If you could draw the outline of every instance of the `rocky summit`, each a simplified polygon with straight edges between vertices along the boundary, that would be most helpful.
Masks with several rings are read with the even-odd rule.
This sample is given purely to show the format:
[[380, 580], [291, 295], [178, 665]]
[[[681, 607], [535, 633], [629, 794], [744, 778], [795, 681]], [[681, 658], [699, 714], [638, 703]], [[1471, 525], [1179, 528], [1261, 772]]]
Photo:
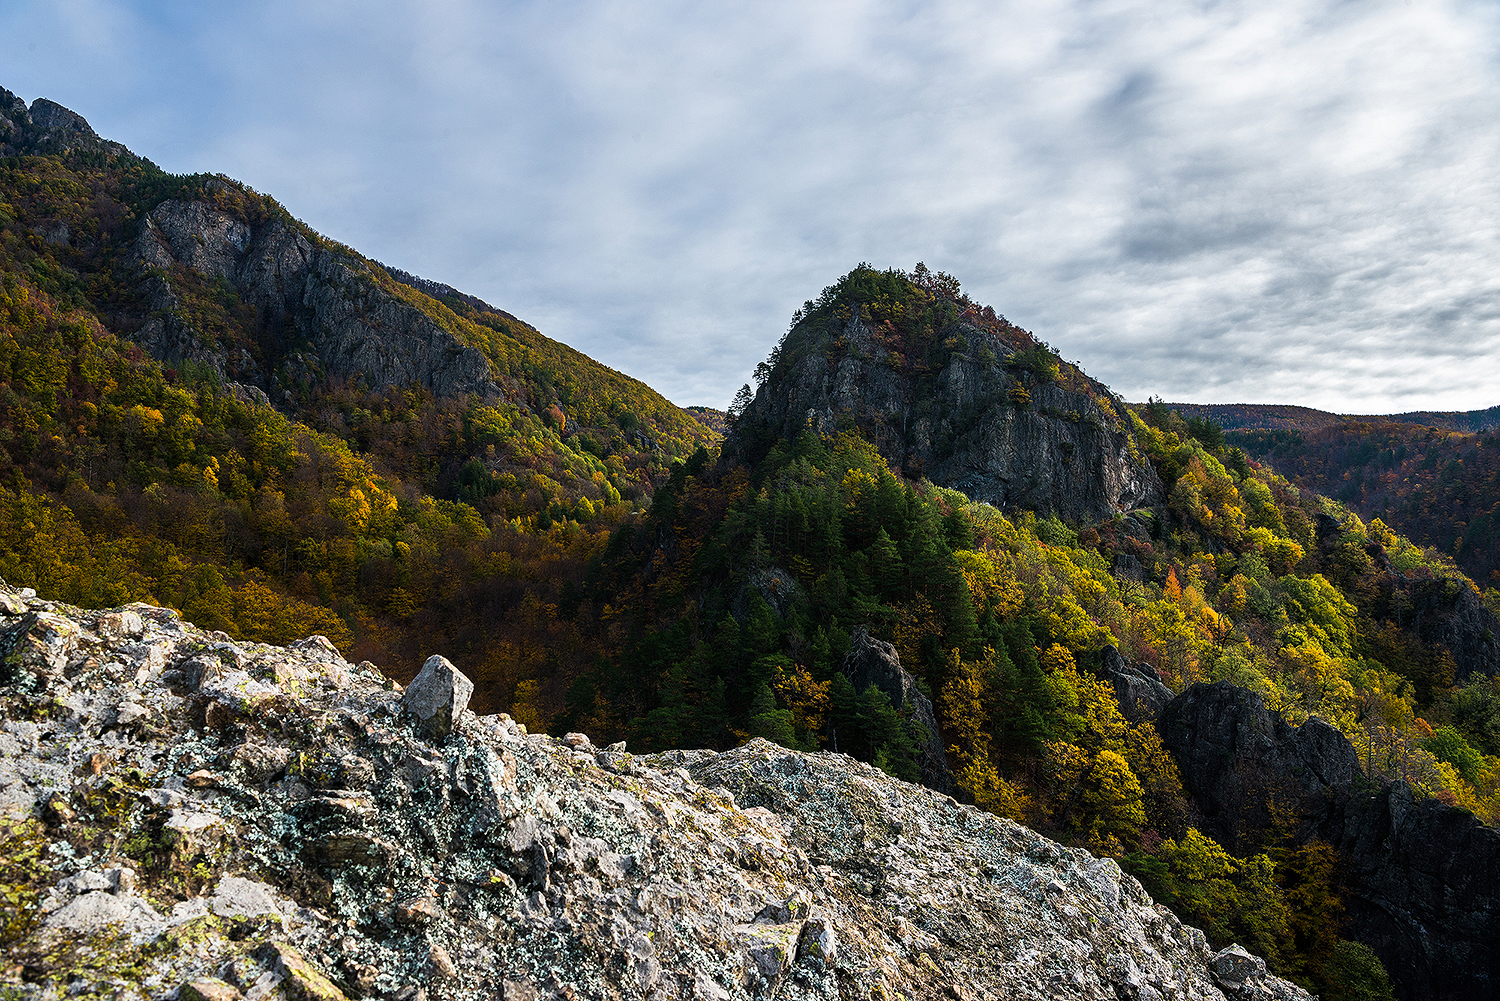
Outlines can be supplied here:
[[[1093, 522], [1166, 500], [1162, 481], [1133, 441], [1126, 409], [1106, 388], [1070, 367], [1064, 378], [1060, 362], [1029, 336], [1006, 322], [969, 311], [938, 317], [932, 326], [912, 333], [909, 322], [874, 315], [868, 305], [811, 313], [795, 323], [760, 374], [765, 380], [736, 423], [729, 444], [755, 462], [776, 442], [793, 439], [807, 426], [825, 435], [853, 427], [876, 445], [892, 467], [1004, 509], [1055, 513], [1071, 522]], [[907, 277], [895, 278], [897, 290], [916, 288]], [[844, 281], [873, 273], [863, 266]]]
[[436, 656], [405, 693], [368, 663], [349, 664], [320, 636], [284, 648], [230, 641], [144, 604], [92, 613], [0, 588], [0, 651], [7, 673], [0, 704], [0, 810], [4, 810], [3, 989], [14, 998], [296, 999], [801, 998], [1307, 998], [1238, 947], [1212, 953], [1201, 931], [1184, 926], [1115, 865], [837, 754], [799, 754], [760, 740], [723, 753], [684, 750], [644, 757], [592, 745], [584, 734], [532, 735], [505, 715], [479, 717], [465, 709], [467, 678]]

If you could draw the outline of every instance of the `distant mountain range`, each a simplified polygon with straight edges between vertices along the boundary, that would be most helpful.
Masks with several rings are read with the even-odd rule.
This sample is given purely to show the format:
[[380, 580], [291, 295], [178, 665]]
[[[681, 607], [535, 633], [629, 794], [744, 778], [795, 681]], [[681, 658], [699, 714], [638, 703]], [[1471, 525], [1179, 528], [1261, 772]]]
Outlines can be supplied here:
[[1185, 419], [1196, 418], [1212, 420], [1226, 430], [1257, 428], [1310, 430], [1349, 422], [1364, 423], [1399, 423], [1416, 424], [1453, 431], [1476, 433], [1500, 428], [1500, 405], [1481, 410], [1454, 412], [1417, 411], [1391, 415], [1343, 415], [1292, 405], [1246, 404], [1204, 404], [1166, 403], [1167, 408], [1178, 410]]

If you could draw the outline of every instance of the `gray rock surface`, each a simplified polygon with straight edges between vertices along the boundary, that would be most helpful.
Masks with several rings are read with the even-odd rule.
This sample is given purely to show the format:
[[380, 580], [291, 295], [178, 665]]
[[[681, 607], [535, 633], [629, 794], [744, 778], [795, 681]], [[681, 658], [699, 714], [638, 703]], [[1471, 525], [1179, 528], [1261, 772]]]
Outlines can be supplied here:
[[418, 674], [402, 693], [402, 700], [406, 711], [413, 716], [427, 738], [440, 744], [452, 734], [474, 691], [473, 682], [440, 654], [429, 657]]
[[[94, 627], [103, 617], [27, 598], [26, 610], [74, 625], [47, 633], [48, 642], [69, 646], [61, 675], [0, 688], [0, 800], [10, 817], [33, 816], [56, 789], [67, 789], [78, 818], [34, 835], [53, 907], [9, 947], [0, 988], [13, 998], [167, 999], [190, 983], [203, 996], [267, 999], [610, 999], [1143, 998], [1222, 999], [1202, 932], [1183, 926], [1115, 865], [840, 755], [794, 753], [759, 739], [730, 752], [680, 751], [644, 758], [597, 749], [580, 733], [562, 741], [526, 732], [505, 716], [460, 715], [441, 747], [423, 737], [381, 678], [311, 642], [289, 649], [230, 642], [138, 605], [143, 635], [129, 641]], [[155, 723], [124, 731], [112, 722], [124, 699], [148, 708]], [[1233, 996], [1307, 998], [1293, 987], [1267, 977]], [[203, 690], [239, 673], [263, 688], [250, 698]], [[226, 671], [192, 685], [183, 664], [217, 656]]]
[[[921, 476], [1007, 510], [1018, 508], [1055, 513], [1072, 522], [1098, 522], [1120, 512], [1165, 501], [1158, 474], [1131, 443], [1124, 406], [1096, 382], [1087, 393], [1037, 381], [1007, 369], [1004, 361], [1015, 352], [996, 336], [964, 322], [941, 336], [964, 339], [969, 350], [953, 353], [939, 371], [927, 374], [896, 363], [880, 332], [857, 316], [817, 336], [794, 328], [781, 351], [798, 359], [774, 370], [734, 429], [732, 444], [756, 461], [776, 440], [796, 437], [808, 425], [823, 433], [836, 432], [847, 420], [875, 444], [893, 467], [912, 477]], [[1010, 397], [1013, 388], [1025, 388], [1031, 401], [1020, 407]], [[814, 335], [818, 343], [800, 343]]]
[[1344, 860], [1350, 935], [1372, 947], [1383, 961], [1400, 998], [1469, 1001], [1500, 992], [1500, 953], [1495, 938], [1500, 925], [1500, 831], [1483, 825], [1472, 814], [1430, 799], [1417, 800], [1405, 783], [1399, 782], [1377, 789], [1355, 790], [1326, 832]]
[[[236, 386], [240, 395], [282, 404], [296, 383], [337, 378], [376, 389], [416, 385], [441, 396], [502, 396], [487, 359], [417, 307], [404, 302], [376, 279], [378, 266], [317, 240], [313, 234], [285, 218], [249, 222], [204, 202], [165, 201], [153, 208], [141, 226], [134, 250], [155, 313], [134, 336], [154, 357], [174, 366], [186, 361], [205, 365]], [[264, 335], [254, 354], [241, 346], [216, 344], [186, 319], [173, 284], [174, 266], [226, 283], [255, 310]]]
[[1126, 660], [1114, 646], [1106, 646], [1102, 653], [1101, 672], [1112, 685], [1123, 716], [1132, 723], [1153, 722], [1174, 696], [1149, 664], [1134, 664]]
[[[91, 150], [113, 155], [130, 155], [123, 145], [99, 138], [83, 117], [48, 99], [38, 97], [28, 108], [23, 99], [0, 87], [0, 156], [27, 155], [52, 155], [74, 150]], [[43, 238], [55, 241], [49, 235]]]
[[[1336, 729], [1315, 718], [1294, 729], [1265, 707], [1259, 695], [1224, 683], [1194, 686], [1171, 701], [1155, 723], [1166, 747], [1174, 753], [1186, 788], [1202, 814], [1203, 828], [1225, 845], [1248, 848], [1290, 837], [1295, 844], [1318, 837], [1337, 848], [1341, 863], [1341, 884], [1350, 919], [1344, 934], [1372, 947], [1384, 964], [1399, 997], [1406, 999], [1468, 999], [1491, 996], [1500, 982], [1500, 955], [1494, 932], [1500, 925], [1500, 834], [1467, 812], [1430, 799], [1417, 799], [1404, 782], [1376, 785], [1364, 779], [1354, 747]], [[1292, 821], [1292, 830], [1279, 834], [1272, 826], [1273, 810]]]
[[[1176, 758], [1185, 788], [1199, 809], [1206, 831], [1232, 851], [1241, 850], [1289, 835], [1300, 841], [1320, 830], [1356, 781], [1364, 779], [1357, 755], [1346, 737], [1318, 717], [1294, 728], [1265, 707], [1261, 695], [1222, 681], [1211, 685], [1195, 684], [1169, 702], [1155, 722], [1164, 745]], [[1294, 828], [1282, 835], [1272, 834], [1272, 805], [1283, 811]]]
[[922, 784], [950, 795], [956, 786], [946, 761], [945, 745], [931, 702], [918, 687], [915, 678], [903, 668], [894, 645], [872, 637], [864, 627], [857, 627], [851, 637], [851, 645], [841, 668], [858, 693], [874, 684], [890, 697], [892, 705], [899, 710], [909, 703], [912, 708], [912, 717], [923, 729], [927, 738], [919, 743], [918, 765]]

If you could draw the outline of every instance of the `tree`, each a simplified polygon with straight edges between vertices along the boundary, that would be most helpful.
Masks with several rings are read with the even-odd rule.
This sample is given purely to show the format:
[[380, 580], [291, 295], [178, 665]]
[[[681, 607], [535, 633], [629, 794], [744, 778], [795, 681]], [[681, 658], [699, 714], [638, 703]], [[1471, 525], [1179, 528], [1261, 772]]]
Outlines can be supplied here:
[[754, 395], [748, 383], [742, 385], [735, 395], [726, 413], [728, 422], [731, 426], [739, 421], [754, 400]]

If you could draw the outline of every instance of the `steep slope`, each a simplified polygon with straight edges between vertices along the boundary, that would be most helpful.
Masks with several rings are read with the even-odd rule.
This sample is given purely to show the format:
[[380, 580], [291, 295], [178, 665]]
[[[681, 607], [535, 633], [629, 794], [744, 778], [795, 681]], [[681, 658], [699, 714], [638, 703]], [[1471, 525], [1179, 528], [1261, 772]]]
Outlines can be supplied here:
[[1227, 440], [1306, 488], [1334, 497], [1369, 519], [1377, 518], [1399, 531], [1454, 558], [1477, 582], [1500, 587], [1500, 432], [1474, 433], [1450, 431], [1413, 423], [1348, 421], [1316, 430], [1246, 430], [1228, 433]]
[[825, 434], [852, 427], [877, 446], [894, 468], [1008, 510], [1052, 511], [1070, 522], [1094, 522], [1164, 500], [1161, 482], [1132, 442], [1124, 404], [1020, 329], [967, 299], [950, 276], [932, 274], [920, 265], [911, 275], [861, 266], [808, 303], [757, 376], [760, 389], [737, 415], [730, 445], [757, 463], [777, 441], [795, 438], [805, 426]]
[[389, 270], [310, 231], [271, 199], [219, 175], [177, 177], [95, 135], [82, 118], [39, 99], [29, 109], [6, 91], [0, 104], [0, 478], [0, 566], [7, 575], [80, 602], [147, 600], [173, 605], [239, 637], [284, 641], [300, 631], [326, 632], [409, 675], [420, 637], [441, 636], [480, 661], [481, 699], [507, 707], [527, 675], [569, 675], [598, 654], [597, 642], [559, 620], [558, 610], [614, 527], [644, 507], [673, 464], [719, 436], [644, 385], [552, 340], [509, 314], [448, 287]]
[[316, 402], [334, 387], [355, 386], [367, 393], [420, 388], [440, 398], [506, 399], [540, 416], [556, 406], [560, 428], [576, 417], [581, 427], [611, 429], [620, 418], [646, 451], [659, 445], [678, 455], [714, 440], [714, 435], [647, 387], [557, 343], [508, 313], [443, 285], [388, 270], [300, 224], [275, 201], [221, 175], [175, 177], [94, 134], [82, 117], [39, 98], [34, 115], [9, 91], [0, 91], [0, 106], [12, 109], [0, 122], [0, 152], [9, 157], [0, 194], [0, 218], [18, 238], [4, 247], [4, 270], [35, 273], [42, 290], [94, 313], [109, 329], [128, 334], [164, 364], [266, 392], [271, 403], [289, 413], [316, 412]]
[[1303, 847], [1317, 839], [1337, 850], [1352, 934], [1374, 947], [1403, 997], [1449, 1001], [1493, 995], [1500, 973], [1500, 956], [1492, 933], [1500, 916], [1500, 832], [1477, 821], [1471, 814], [1434, 800], [1415, 797], [1407, 782], [1367, 782], [1356, 749], [1330, 725], [1316, 718], [1292, 729], [1255, 693], [1223, 683], [1194, 686], [1165, 706], [1157, 723], [1164, 742], [1177, 756], [1186, 785], [1202, 811], [1205, 829], [1227, 845], [1286, 838], [1289, 846]]
[[680, 752], [645, 758], [593, 747], [585, 735], [532, 736], [507, 717], [466, 713], [462, 677], [438, 656], [404, 694], [390, 689], [368, 665], [350, 665], [320, 636], [283, 648], [233, 644], [145, 605], [91, 614], [3, 591], [0, 618], [12, 672], [0, 690], [3, 801], [5, 990], [14, 998], [141, 997], [300, 999], [640, 998], [925, 999], [1307, 999], [1305, 992], [1264, 974], [1264, 963], [1236, 948], [1212, 954], [1202, 934], [1156, 906], [1118, 866], [834, 754], [803, 755], [760, 741], [726, 753]]

